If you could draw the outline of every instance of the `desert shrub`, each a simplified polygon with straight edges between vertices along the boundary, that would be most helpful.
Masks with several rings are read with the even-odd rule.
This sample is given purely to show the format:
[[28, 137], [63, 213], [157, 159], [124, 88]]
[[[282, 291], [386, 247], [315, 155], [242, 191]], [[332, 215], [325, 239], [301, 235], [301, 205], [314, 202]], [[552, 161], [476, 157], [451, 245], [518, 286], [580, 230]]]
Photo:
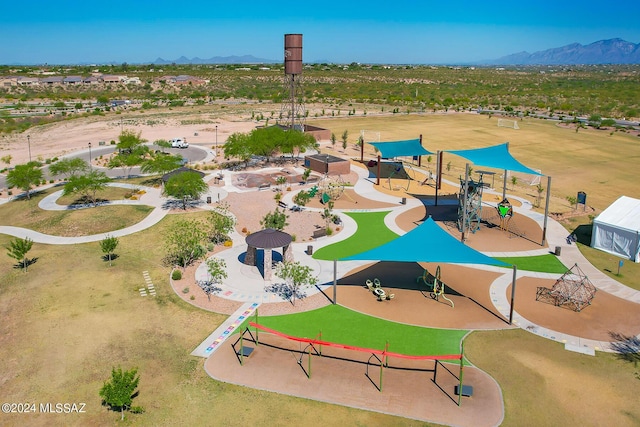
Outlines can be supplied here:
[[171, 276], [172, 280], [181, 280], [182, 278], [182, 272], [179, 270], [173, 270], [172, 274]]
[[183, 288], [182, 292], [185, 294], [189, 293], [190, 289], [189, 291], [189, 287], [184, 287], [186, 288]]

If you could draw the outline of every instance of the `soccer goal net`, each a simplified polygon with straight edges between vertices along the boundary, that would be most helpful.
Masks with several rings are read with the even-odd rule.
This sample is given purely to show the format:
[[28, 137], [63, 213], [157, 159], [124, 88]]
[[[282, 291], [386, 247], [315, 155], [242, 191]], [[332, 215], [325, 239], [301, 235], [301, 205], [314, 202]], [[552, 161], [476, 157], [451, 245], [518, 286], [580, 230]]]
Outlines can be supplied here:
[[515, 129], [519, 129], [518, 125], [517, 120], [509, 119], [505, 119], [499, 118], [498, 121], [498, 127], [505, 127]]
[[380, 142], [380, 132], [378, 131], [366, 130], [361, 130], [360, 135], [360, 136], [366, 143], [373, 142]]
[[[515, 184], [524, 184], [534, 186], [536, 186], [541, 183], [541, 175], [537, 175], [521, 173], [507, 171], [507, 178], [508, 186], [511, 186]], [[533, 169], [537, 171], [535, 172], [541, 173], [541, 170], [537, 169]]]

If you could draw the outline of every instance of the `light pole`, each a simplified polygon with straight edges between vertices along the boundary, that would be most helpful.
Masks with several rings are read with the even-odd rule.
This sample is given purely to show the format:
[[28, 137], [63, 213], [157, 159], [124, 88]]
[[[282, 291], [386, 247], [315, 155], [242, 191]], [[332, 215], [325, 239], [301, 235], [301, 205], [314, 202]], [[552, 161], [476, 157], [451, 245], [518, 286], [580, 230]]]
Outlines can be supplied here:
[[92, 162], [91, 149], [92, 145], [90, 141], [88, 144], [89, 150], [89, 163], [91, 170], [92, 168]]
[[214, 154], [217, 160], [218, 139], [218, 125], [216, 125], [215, 128], [215, 149]]
[[29, 162], [33, 161], [32, 160], [31, 158], [30, 141], [30, 135], [27, 135], [28, 143]]

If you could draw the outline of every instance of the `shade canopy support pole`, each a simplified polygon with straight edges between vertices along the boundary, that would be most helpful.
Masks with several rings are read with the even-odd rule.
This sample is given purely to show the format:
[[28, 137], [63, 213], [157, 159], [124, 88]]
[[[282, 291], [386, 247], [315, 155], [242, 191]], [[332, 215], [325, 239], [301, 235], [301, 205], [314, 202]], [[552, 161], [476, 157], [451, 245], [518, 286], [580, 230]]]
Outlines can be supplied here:
[[544, 246], [546, 245], [546, 241], [547, 225], [549, 210], [549, 206], [551, 190], [551, 176], [548, 176], [547, 183], [547, 189], [545, 206], [545, 210], [543, 227], [542, 240], [541, 245]]

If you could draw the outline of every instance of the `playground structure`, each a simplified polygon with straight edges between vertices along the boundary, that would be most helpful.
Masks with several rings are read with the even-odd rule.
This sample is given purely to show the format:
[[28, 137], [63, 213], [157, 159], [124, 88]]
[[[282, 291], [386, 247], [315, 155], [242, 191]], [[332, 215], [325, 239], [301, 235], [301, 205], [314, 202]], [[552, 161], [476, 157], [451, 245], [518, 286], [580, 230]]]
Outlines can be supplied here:
[[[408, 192], [410, 185], [412, 179], [415, 179], [416, 173], [410, 164], [406, 164], [406, 168], [404, 162], [401, 161], [396, 163], [392, 170], [387, 179], [389, 188], [391, 190], [397, 190], [401, 188]], [[400, 178], [394, 178], [394, 176], [402, 174], [406, 175], [406, 181], [407, 179], [406, 187], [399, 187], [401, 186], [392, 187], [392, 179], [404, 179], [404, 177]]]
[[544, 287], [538, 287], [536, 293], [536, 301], [543, 301], [557, 306], [569, 308], [579, 313], [585, 307], [591, 304], [597, 290], [587, 277], [578, 266], [577, 262], [573, 267], [563, 274], [555, 283], [551, 289]]
[[474, 233], [479, 230], [482, 217], [482, 196], [484, 184], [483, 184], [482, 175], [478, 181], [471, 179], [465, 182], [464, 178], [460, 178], [460, 184], [458, 212], [458, 230], [464, 233], [468, 231]]
[[416, 282], [423, 281], [425, 285], [429, 288], [430, 296], [438, 302], [440, 297], [441, 297], [447, 301], [451, 304], [452, 308], [454, 308], [454, 304], [452, 300], [446, 297], [445, 292], [445, 284], [440, 280], [441, 274], [440, 267], [439, 264], [436, 268], [436, 272], [433, 276], [429, 271], [425, 269], [422, 275], [416, 278]]
[[509, 231], [509, 223], [513, 215], [513, 208], [511, 204], [507, 198], [505, 198], [495, 207], [498, 213], [500, 224], [499, 222], [499, 227], [503, 230], [507, 232]]
[[[461, 406], [461, 396], [472, 396], [474, 387], [467, 385], [463, 385], [464, 357], [464, 350], [462, 345], [460, 354], [426, 355], [411, 355], [393, 352], [389, 351], [389, 341], [385, 342], [384, 349], [368, 348], [323, 340], [321, 331], [314, 338], [300, 337], [286, 334], [257, 323], [257, 310], [254, 315], [254, 321], [249, 321], [249, 324], [231, 345], [239, 364], [243, 366], [252, 353], [261, 346], [282, 350], [292, 354], [296, 362], [307, 379], [312, 379], [312, 361], [316, 358], [336, 359], [347, 362], [355, 362], [359, 365], [365, 364], [365, 375], [378, 392], [383, 393], [383, 381], [385, 370], [395, 369], [434, 373], [431, 380], [439, 389], [448, 394], [438, 382], [438, 365], [443, 366], [445, 374], [452, 375], [456, 381], [452, 395], [457, 395], [457, 401], [450, 395], [457, 406]], [[457, 361], [459, 365], [459, 372], [456, 376], [452, 370], [444, 366], [441, 361]], [[254, 347], [245, 346], [247, 342], [252, 343]], [[366, 362], [363, 357], [358, 357], [359, 353], [367, 357]], [[372, 375], [377, 369], [378, 375]], [[422, 362], [430, 362], [426, 366]]]
[[343, 179], [341, 175], [325, 175], [319, 184], [311, 189], [310, 194], [311, 197], [318, 195], [322, 204], [327, 204], [330, 202], [334, 202], [338, 200], [344, 195], [353, 202], [358, 203], [345, 192], [347, 184]]

